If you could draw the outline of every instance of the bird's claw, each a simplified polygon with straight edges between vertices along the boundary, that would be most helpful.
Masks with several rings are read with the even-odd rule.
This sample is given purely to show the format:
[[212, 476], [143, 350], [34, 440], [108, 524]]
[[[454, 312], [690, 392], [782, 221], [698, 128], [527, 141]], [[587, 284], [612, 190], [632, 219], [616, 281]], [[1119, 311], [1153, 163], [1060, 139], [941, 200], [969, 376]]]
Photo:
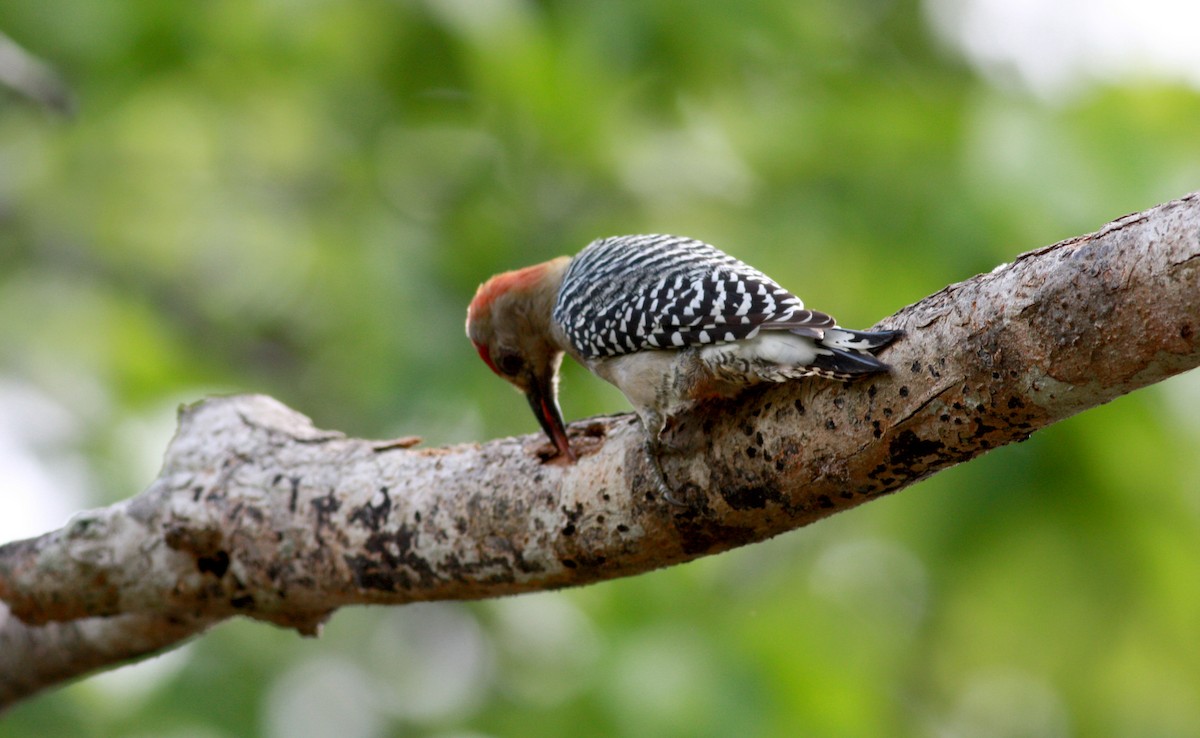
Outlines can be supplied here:
[[656, 484], [662, 497], [670, 504], [677, 507], [687, 507], [686, 503], [678, 499], [669, 485], [659, 457], [664, 448], [663, 444], [648, 440], [645, 446], [646, 453], [652, 467], [656, 474]]

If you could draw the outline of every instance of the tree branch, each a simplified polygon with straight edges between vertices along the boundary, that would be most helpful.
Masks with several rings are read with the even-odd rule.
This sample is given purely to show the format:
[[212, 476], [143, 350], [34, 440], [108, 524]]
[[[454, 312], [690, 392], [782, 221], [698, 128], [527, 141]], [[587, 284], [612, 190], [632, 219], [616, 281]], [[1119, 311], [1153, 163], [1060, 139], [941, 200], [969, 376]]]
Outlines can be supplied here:
[[73, 113], [75, 105], [71, 92], [58, 74], [49, 66], [35, 57], [0, 31], [0, 86], [6, 87], [51, 111], [68, 117]]
[[214, 398], [183, 409], [161, 473], [143, 494], [113, 506], [80, 514], [59, 531], [0, 547], [0, 595], [15, 617], [0, 617], [0, 705], [9, 703], [72, 676], [172, 645], [231, 615], [244, 615], [314, 634], [334, 609], [349, 604], [478, 598], [589, 583], [655, 569], [768, 538], [899, 489], [1076, 413], [1200, 364], [1200, 193], [1113, 222], [1098, 232], [1024, 254], [1012, 263], [946, 288], [882, 322], [908, 335], [883, 355], [895, 372], [847, 386], [816, 380], [753, 389], [734, 402], [700, 408], [674, 429], [673, 445], [695, 449], [664, 461], [666, 474], [688, 500], [683, 508], [662, 501], [642, 450], [643, 432], [633, 415], [589, 419], [570, 428], [580, 459], [573, 467], [543, 460], [544, 440], [536, 435], [444, 448], [410, 450], [411, 439], [375, 443], [315, 429], [307, 418], [264, 396]]
[[34, 626], [23, 623], [11, 614], [7, 606], [0, 601], [0, 694], [0, 709], [41, 690], [90, 671], [106, 668], [177, 645], [206, 628], [210, 623], [187, 617], [142, 613], [135, 613], [106, 618], [91, 618]]

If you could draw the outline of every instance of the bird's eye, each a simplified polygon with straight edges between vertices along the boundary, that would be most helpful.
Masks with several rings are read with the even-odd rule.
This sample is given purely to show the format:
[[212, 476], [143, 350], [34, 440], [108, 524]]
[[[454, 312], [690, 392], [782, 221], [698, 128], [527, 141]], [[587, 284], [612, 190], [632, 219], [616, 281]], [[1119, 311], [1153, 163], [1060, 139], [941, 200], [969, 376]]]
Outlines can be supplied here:
[[515, 376], [522, 370], [524, 363], [522, 359], [518, 354], [506, 352], [501, 354], [498, 358], [498, 368], [505, 374], [511, 376]]

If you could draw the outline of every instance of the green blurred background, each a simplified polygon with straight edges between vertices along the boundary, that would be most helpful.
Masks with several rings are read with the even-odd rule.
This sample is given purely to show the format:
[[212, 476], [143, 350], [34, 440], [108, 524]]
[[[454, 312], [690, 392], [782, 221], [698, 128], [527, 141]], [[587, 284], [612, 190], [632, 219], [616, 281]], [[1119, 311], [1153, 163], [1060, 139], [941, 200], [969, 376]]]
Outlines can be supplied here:
[[[267, 392], [312, 417], [319, 426], [377, 438], [417, 433], [436, 445], [538, 430], [522, 399], [485, 370], [463, 336], [464, 306], [488, 274], [577, 250], [599, 235], [666, 231], [706, 239], [753, 263], [847, 325], [861, 328], [923, 296], [1044, 244], [1092, 230], [1112, 218], [1200, 189], [1200, 58], [1147, 55], [1197, 25], [1158, 16], [1146, 47], [1122, 52], [1119, 38], [1081, 17], [1008, 18], [996, 0], [749, 0], [745, 2], [438, 0], [2, 1], [0, 31], [60, 71], [75, 94], [76, 116], [64, 119], [13, 93], [0, 93], [0, 533], [10, 539], [57, 527], [70, 511], [131, 497], [154, 477], [179, 404], [212, 393]], [[578, 590], [479, 603], [343, 610], [315, 642], [257, 623], [231, 622], [168, 656], [81, 682], [22, 704], [0, 720], [0, 736], [329, 736], [1193, 736], [1200, 733], [1200, 421], [1200, 379], [1190, 374], [1114, 402], [894, 496], [773, 541], [658, 573]], [[567, 418], [628, 409], [620, 394], [570, 364], [563, 382]]]

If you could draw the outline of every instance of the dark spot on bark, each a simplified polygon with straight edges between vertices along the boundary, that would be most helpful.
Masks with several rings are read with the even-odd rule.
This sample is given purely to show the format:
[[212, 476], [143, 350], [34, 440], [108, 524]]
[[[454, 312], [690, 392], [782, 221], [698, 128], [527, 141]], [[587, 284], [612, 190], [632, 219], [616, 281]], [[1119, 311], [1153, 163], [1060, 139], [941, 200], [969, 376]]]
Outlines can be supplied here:
[[803, 415], [806, 413], [806, 409], [801, 401], [797, 399], [793, 402], [796, 410], [799, 415]]
[[877, 393], [877, 387], [873, 384], [867, 388], [867, 393], [869, 398], [874, 398]]
[[845, 400], [844, 396], [838, 396], [834, 398], [833, 404], [836, 408], [840, 409], [844, 408], [845, 404]]
[[676, 518], [681, 547], [686, 554], [693, 555], [728, 549], [749, 543], [756, 538], [752, 528], [740, 528], [722, 525], [706, 520], [699, 521], [688, 518]]
[[611, 499], [610, 495], [607, 493], [605, 493], [601, 495], [601, 496], [604, 501], [610, 501]]
[[1007, 405], [1009, 409], [1020, 409], [1025, 407], [1025, 403], [1018, 397], [1014, 396], [1008, 400]]
[[289, 503], [289, 512], [294, 513], [296, 512], [298, 499], [298, 491], [300, 483], [300, 477], [294, 476], [289, 479], [291, 488]]
[[597, 524], [601, 524], [601, 525], [605, 523], [606, 519], [604, 515], [598, 515], [597, 514], [596, 519]]
[[833, 508], [835, 506], [831, 499], [826, 495], [819, 495], [817, 499], [818, 506], [825, 509]]
[[754, 417], [759, 417], [761, 414], [761, 408], [756, 408], [750, 413]]
[[746, 455], [750, 458], [755, 458], [757, 454], [758, 450], [752, 446], [748, 446], [745, 451]]
[[724, 500], [731, 508], [736, 510], [763, 509], [768, 502], [781, 502], [781, 496], [778, 491], [764, 486], [742, 486], [721, 491], [721, 495]]
[[827, 429], [832, 431], [836, 428], [836, 424], [832, 418], [826, 420], [825, 425]]
[[885, 408], [884, 407], [883, 412], [884, 417], [891, 417], [893, 414], [893, 410], [890, 408]]
[[420, 523], [422, 519], [421, 512], [419, 511], [415, 511], [414, 514], [414, 518], [415, 522]]
[[624, 524], [618, 524], [615, 529], [619, 532], [624, 533], [629, 531], [629, 527]]
[[914, 375], [920, 372], [922, 367], [918, 360], [914, 360], [911, 365], [910, 370]]
[[775, 467], [776, 471], [783, 471], [786, 467], [786, 461], [782, 458], [780, 458], [775, 461]]
[[941, 422], [946, 422], [950, 420], [950, 415], [946, 413], [944, 413], [939, 416], [939, 420], [943, 421]]
[[906, 386], [901, 386], [898, 391], [898, 394], [902, 397], [907, 397], [909, 394], [909, 388]]
[[220, 578], [227, 572], [230, 561], [229, 555], [224, 549], [224, 535], [219, 531], [214, 529], [171, 526], [164, 531], [163, 539], [168, 548], [193, 556], [198, 570], [203, 573], [212, 573]]
[[879, 439], [882, 434], [880, 421], [876, 420], [871, 422], [873, 429], [873, 437]]
[[273, 486], [279, 484], [283, 477], [282, 473], [278, 473], [273, 477], [272, 484]]
[[1189, 340], [1193, 337], [1194, 333], [1193, 327], [1189, 324], [1185, 324], [1181, 326], [1179, 334], [1181, 338], [1185, 340]]
[[976, 413], [977, 412], [981, 413], [985, 411], [985, 406], [981, 403], [980, 403], [975, 406]]
[[197, 569], [201, 573], [205, 573], [212, 574], [219, 579], [224, 576], [228, 570], [230, 563], [230, 558], [228, 553], [223, 550], [219, 550], [211, 555], [202, 556], [198, 556], [196, 560]]
[[330, 521], [330, 516], [339, 509], [341, 505], [340, 501], [336, 497], [331, 489], [330, 492], [323, 496], [312, 500], [311, 504], [317, 516], [316, 526], [318, 530], [329, 525]]
[[568, 558], [569, 559], [562, 559], [561, 564], [562, 562], [563, 566], [569, 569], [574, 569], [577, 567], [577, 563], [573, 560]]
[[241, 610], [252, 609], [255, 603], [252, 595], [242, 595], [231, 599], [230, 602], [231, 607]]
[[199, 502], [203, 493], [203, 486], [196, 486], [193, 490], [193, 502]]
[[572, 536], [576, 531], [576, 526], [572, 523], [568, 523], [562, 530], [562, 534], [565, 536]]
[[377, 532], [370, 535], [364, 545], [365, 554], [344, 557], [355, 583], [360, 588], [392, 592], [413, 587], [418, 582], [423, 586], [431, 586], [439, 577], [426, 560], [414, 552], [419, 538], [419, 530], [406, 526], [402, 526], [393, 532]]
[[560, 506], [561, 511], [567, 519], [569, 523], [574, 523], [579, 521], [583, 513], [583, 508], [582, 503], [576, 503], [574, 510], [569, 509], [565, 506]]
[[764, 444], [764, 437], [761, 432], [757, 432], [755, 437], [756, 439], [756, 444], [761, 448]]
[[753, 425], [749, 423], [743, 423], [740, 427], [741, 431], [748, 437], [754, 434], [755, 430]]
[[350, 571], [353, 580], [360, 589], [390, 592], [410, 588], [413, 580], [404, 572], [390, 570], [375, 558], [362, 555], [345, 556], [345, 562]]
[[349, 516], [348, 523], [360, 523], [369, 530], [378, 531], [388, 520], [392, 507], [392, 503], [387, 486], [382, 486], [379, 491], [383, 497], [378, 505], [373, 505], [369, 502], [353, 510]]
[[953, 403], [952, 408], [956, 410], [963, 410], [963, 405], [959, 402], [957, 401]]
[[1001, 376], [999, 372], [992, 372], [992, 378], [998, 380]]
[[922, 439], [910, 430], [905, 430], [889, 443], [889, 461], [894, 465], [908, 467], [925, 458], [937, 454], [944, 449], [944, 444], [939, 440]]

